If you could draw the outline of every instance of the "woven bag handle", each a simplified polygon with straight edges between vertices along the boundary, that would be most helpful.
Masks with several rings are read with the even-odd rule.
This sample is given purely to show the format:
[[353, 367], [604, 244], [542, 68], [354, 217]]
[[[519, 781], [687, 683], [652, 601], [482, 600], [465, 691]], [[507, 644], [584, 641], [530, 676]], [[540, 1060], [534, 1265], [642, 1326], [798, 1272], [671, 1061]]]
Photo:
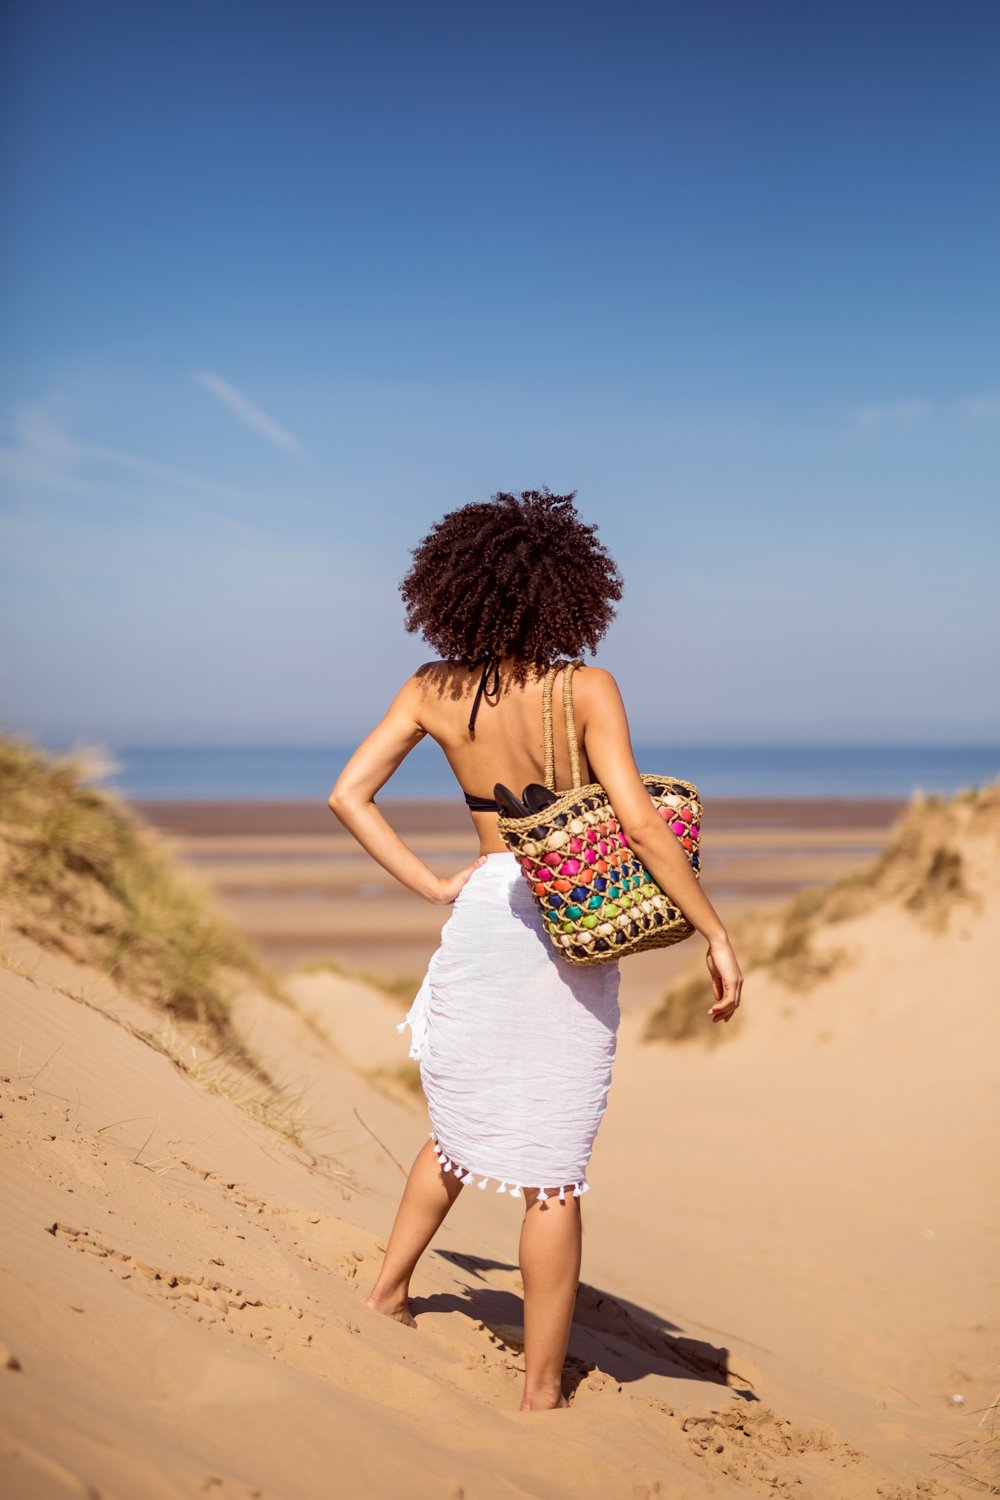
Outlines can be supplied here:
[[579, 752], [572, 699], [572, 675], [575, 668], [584, 665], [582, 661], [558, 662], [549, 667], [543, 685], [543, 735], [545, 754], [545, 786], [555, 792], [555, 776], [552, 701], [555, 675], [564, 669], [563, 694], [563, 704], [569, 752], [573, 789], [581, 785]]

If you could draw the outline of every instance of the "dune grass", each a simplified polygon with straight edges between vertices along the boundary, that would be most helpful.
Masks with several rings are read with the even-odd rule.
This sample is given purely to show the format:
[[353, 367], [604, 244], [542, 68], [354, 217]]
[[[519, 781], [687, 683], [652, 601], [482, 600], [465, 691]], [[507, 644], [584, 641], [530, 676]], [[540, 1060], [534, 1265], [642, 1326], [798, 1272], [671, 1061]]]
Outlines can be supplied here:
[[972, 1494], [1000, 1495], [1000, 1392], [979, 1413], [978, 1431], [965, 1435], [945, 1450], [931, 1450], [940, 1461], [935, 1469], [957, 1477]]
[[[943, 931], [956, 904], [976, 902], [962, 844], [965, 832], [990, 826], [1000, 833], [1000, 778], [982, 787], [965, 788], [949, 799], [936, 794], [916, 793], [890, 831], [887, 846], [870, 863], [823, 886], [805, 888], [779, 907], [743, 912], [729, 928], [744, 976], [764, 969], [793, 992], [805, 993], [850, 960], [846, 949], [825, 943], [820, 950], [815, 940], [830, 928], [893, 901], [934, 931]], [[702, 951], [666, 994], [645, 1023], [644, 1041], [685, 1041], [696, 1037], [709, 1046], [723, 1040], [724, 1028], [705, 1024], [705, 1013], [715, 999]]]
[[215, 911], [209, 891], [174, 862], [168, 843], [111, 793], [83, 783], [86, 767], [75, 756], [53, 756], [29, 743], [4, 735], [0, 737], [0, 898], [12, 927], [41, 944], [102, 970], [123, 989], [185, 1020], [207, 1024], [224, 1041], [231, 1040], [230, 1000], [236, 986], [250, 981], [274, 994], [276, 983], [250, 945]]
[[[801, 993], [808, 990], [846, 961], [846, 951], [837, 948], [818, 953], [812, 941], [821, 928], [826, 888], [808, 888], [800, 892], [776, 912], [768, 909], [743, 912], [728, 928], [745, 978], [755, 970], [767, 969], [783, 983]], [[723, 1027], [707, 1023], [706, 1012], [716, 999], [705, 961], [705, 950], [699, 942], [699, 954], [666, 993], [658, 1006], [648, 1015], [642, 1040], [676, 1042], [697, 1039], [707, 1045], [719, 1044], [723, 1039]]]
[[210, 1092], [220, 1095], [294, 1145], [306, 1148], [327, 1129], [312, 1116], [306, 1100], [310, 1084], [305, 1082], [294, 1085], [275, 1082], [260, 1068], [247, 1067], [239, 1047], [230, 1046], [185, 1066], [185, 1071]]

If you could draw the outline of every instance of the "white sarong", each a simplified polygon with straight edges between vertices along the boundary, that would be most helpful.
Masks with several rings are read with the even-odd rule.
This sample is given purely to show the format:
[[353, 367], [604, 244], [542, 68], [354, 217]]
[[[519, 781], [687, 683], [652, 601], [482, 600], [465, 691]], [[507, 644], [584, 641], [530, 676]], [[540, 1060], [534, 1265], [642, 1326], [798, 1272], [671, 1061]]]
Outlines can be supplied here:
[[559, 956], [544, 930], [541, 915], [513, 853], [490, 853], [459, 893], [417, 995], [398, 1031], [411, 1026], [410, 1056], [418, 1061], [437, 1155], [443, 1169], [484, 1190], [493, 1179], [498, 1191], [520, 1196], [524, 1187], [542, 1189], [538, 1197], [588, 1192], [586, 1172], [610, 1088], [620, 1014], [618, 961], [579, 967]]

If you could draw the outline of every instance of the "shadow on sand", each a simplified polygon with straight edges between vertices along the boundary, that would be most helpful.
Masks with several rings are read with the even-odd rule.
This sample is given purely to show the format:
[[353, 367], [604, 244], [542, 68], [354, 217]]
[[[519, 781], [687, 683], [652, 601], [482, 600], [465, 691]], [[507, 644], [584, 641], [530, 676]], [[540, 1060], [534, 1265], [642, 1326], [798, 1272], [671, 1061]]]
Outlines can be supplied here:
[[[564, 1371], [564, 1391], [569, 1398], [592, 1371], [601, 1371], [622, 1386], [652, 1373], [675, 1379], [696, 1380], [725, 1387], [747, 1401], [759, 1400], [750, 1388], [732, 1383], [741, 1377], [730, 1369], [728, 1349], [679, 1334], [674, 1326], [653, 1312], [581, 1281], [578, 1290]], [[458, 1311], [482, 1324], [498, 1344], [519, 1355], [523, 1350], [523, 1300], [517, 1292], [492, 1287], [485, 1276], [492, 1272], [518, 1277], [518, 1267], [510, 1262], [442, 1250], [434, 1252], [470, 1277], [466, 1295], [438, 1294], [424, 1298], [410, 1297], [412, 1313]]]

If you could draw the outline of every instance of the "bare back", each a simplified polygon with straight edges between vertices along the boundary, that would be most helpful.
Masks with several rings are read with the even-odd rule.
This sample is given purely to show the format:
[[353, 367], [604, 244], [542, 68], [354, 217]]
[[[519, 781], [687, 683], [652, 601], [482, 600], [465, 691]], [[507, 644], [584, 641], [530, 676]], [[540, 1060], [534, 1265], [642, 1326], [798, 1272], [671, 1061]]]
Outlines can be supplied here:
[[[524, 685], [513, 682], [509, 659], [500, 661], [500, 693], [480, 696], [473, 734], [467, 727], [482, 673], [481, 666], [470, 669], [448, 662], [434, 662], [420, 669], [415, 677], [420, 689], [419, 706], [420, 724], [443, 750], [462, 791], [492, 799], [494, 783], [502, 782], [518, 795], [527, 782], [543, 782], [544, 766], [542, 687], [544, 670], [530, 675]], [[565, 722], [560, 710], [563, 676], [561, 671], [556, 675], [553, 694], [553, 715], [556, 787], [563, 791], [572, 785]], [[497, 816], [494, 812], [471, 811], [483, 852], [498, 852], [506, 848], [496, 829]], [[576, 725], [580, 754], [580, 772], [584, 783], [592, 779], [586, 755], [586, 721], [578, 709]]]

